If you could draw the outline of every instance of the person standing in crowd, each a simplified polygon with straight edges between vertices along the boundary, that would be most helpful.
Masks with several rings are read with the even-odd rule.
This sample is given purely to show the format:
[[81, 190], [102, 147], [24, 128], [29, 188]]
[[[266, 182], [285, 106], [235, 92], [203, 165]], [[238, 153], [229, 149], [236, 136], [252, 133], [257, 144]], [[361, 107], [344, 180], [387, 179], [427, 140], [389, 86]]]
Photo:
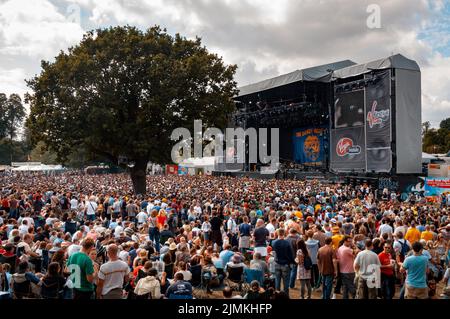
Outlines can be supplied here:
[[270, 235], [269, 230], [265, 227], [263, 219], [258, 219], [256, 223], [255, 229], [253, 233], [254, 243], [254, 252], [260, 254], [264, 259], [267, 255], [267, 241]]
[[407, 273], [405, 285], [405, 299], [428, 299], [427, 271], [428, 273], [428, 257], [422, 254], [423, 246], [418, 240], [412, 244], [413, 255], [406, 257], [404, 261], [401, 265], [401, 271]]
[[75, 253], [70, 256], [67, 262], [68, 270], [72, 273], [71, 278], [73, 278], [74, 286], [73, 293], [74, 299], [94, 299], [94, 288], [93, 283], [97, 277], [98, 269], [94, 269], [93, 263], [89, 256], [91, 250], [95, 248], [95, 243], [92, 239], [88, 238], [83, 240], [82, 245], [81, 251]]
[[301, 299], [305, 299], [305, 290], [307, 290], [307, 299], [311, 299], [312, 290], [311, 281], [311, 277], [312, 261], [310, 257], [305, 243], [303, 239], [299, 239], [297, 243], [296, 264], [297, 262], [297, 277], [300, 281], [300, 291]]
[[365, 243], [365, 250], [358, 253], [354, 261], [354, 268], [357, 274], [357, 295], [358, 299], [377, 299], [377, 289], [380, 288], [380, 268], [381, 264], [377, 254], [372, 251], [373, 244], [371, 239], [367, 239]]
[[98, 273], [98, 278], [97, 289], [96, 294], [98, 299], [123, 299], [123, 290], [124, 284], [128, 283], [130, 270], [128, 264], [118, 258], [118, 245], [112, 244], [107, 247], [108, 262], [100, 266]]
[[295, 260], [290, 243], [285, 239], [285, 230], [281, 228], [276, 231], [277, 232], [278, 238], [272, 243], [272, 247], [274, 252], [275, 258], [275, 285], [277, 290], [281, 290], [281, 282], [283, 279], [283, 291], [287, 294], [289, 294], [289, 283], [291, 266], [295, 261]]
[[381, 266], [381, 281], [382, 295], [384, 299], [392, 299], [395, 294], [395, 270], [396, 262], [392, 255], [393, 249], [391, 242], [388, 241], [384, 243], [383, 248], [384, 250], [378, 256]]
[[322, 299], [330, 299], [332, 294], [333, 280], [336, 273], [337, 263], [335, 252], [332, 246], [332, 237], [325, 238], [325, 245], [318, 250], [317, 258], [319, 271], [322, 277], [323, 286], [322, 289]]
[[346, 234], [343, 239], [343, 243], [338, 249], [336, 254], [339, 266], [339, 269], [342, 281], [343, 291], [343, 299], [348, 299], [350, 294], [351, 299], [354, 299], [356, 294], [356, 289], [354, 283], [355, 279], [354, 262], [354, 254], [353, 241], [351, 237]]

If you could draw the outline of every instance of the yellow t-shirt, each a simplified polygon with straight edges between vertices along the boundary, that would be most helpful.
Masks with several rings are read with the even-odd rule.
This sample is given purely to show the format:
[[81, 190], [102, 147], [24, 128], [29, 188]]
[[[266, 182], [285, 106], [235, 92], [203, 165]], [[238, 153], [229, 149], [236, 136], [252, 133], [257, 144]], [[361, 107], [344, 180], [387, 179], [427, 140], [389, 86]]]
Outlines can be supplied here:
[[345, 236], [341, 234], [337, 234], [332, 236], [332, 245], [334, 250], [337, 250], [339, 248], [339, 244], [340, 242], [344, 237]]
[[405, 239], [409, 241], [411, 245], [416, 242], [420, 240], [421, 236], [421, 234], [419, 230], [415, 228], [410, 228], [407, 232], [405, 236]]
[[432, 240], [433, 238], [433, 233], [429, 231], [423, 231], [421, 234], [421, 239], [423, 239], [427, 241]]

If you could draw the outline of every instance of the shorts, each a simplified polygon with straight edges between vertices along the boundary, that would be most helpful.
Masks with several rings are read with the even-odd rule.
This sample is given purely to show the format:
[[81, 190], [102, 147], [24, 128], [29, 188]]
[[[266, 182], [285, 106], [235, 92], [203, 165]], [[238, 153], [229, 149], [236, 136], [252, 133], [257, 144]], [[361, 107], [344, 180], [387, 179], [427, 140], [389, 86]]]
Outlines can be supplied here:
[[250, 237], [248, 236], [243, 236], [239, 238], [239, 248], [242, 249], [246, 249], [250, 248]]
[[266, 257], [267, 255], [267, 247], [255, 247], [254, 249], [254, 253], [260, 253], [262, 257]]
[[405, 288], [405, 299], [428, 299], [428, 287], [424, 288], [417, 288], [409, 286], [406, 283]]

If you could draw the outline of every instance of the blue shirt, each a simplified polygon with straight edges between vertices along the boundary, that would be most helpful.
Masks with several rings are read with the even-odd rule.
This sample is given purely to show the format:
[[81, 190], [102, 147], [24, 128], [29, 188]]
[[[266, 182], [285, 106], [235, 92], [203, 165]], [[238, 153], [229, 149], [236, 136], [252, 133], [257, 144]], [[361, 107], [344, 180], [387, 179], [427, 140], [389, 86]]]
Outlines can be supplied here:
[[232, 251], [228, 250], [222, 250], [224, 251], [220, 252], [219, 256], [222, 261], [222, 265], [226, 265], [234, 254]]
[[426, 276], [426, 272], [428, 261], [428, 257], [423, 255], [417, 256], [413, 255], [406, 258], [402, 266], [407, 270], [407, 274], [406, 283], [410, 286], [414, 288], [427, 288]]

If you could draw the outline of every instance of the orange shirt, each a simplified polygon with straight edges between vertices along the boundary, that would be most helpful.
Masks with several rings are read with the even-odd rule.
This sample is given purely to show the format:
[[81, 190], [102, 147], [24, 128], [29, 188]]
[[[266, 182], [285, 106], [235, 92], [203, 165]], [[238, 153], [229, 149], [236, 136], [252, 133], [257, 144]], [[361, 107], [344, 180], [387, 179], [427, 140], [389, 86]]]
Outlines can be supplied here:
[[419, 230], [411, 227], [407, 232], [405, 236], [405, 239], [409, 241], [411, 245], [416, 242], [420, 240], [421, 234]]
[[429, 231], [423, 231], [421, 234], [421, 239], [423, 239], [427, 241], [432, 240], [433, 238], [433, 233]]

